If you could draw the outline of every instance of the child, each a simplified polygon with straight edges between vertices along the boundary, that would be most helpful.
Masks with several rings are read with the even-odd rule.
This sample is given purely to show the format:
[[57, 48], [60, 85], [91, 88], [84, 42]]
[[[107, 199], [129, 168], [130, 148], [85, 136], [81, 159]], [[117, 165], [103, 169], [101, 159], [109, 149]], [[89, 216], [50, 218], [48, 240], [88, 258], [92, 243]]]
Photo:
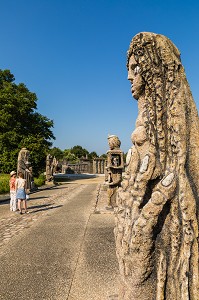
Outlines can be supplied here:
[[25, 213], [30, 213], [27, 210], [27, 205], [26, 196], [25, 187], [26, 179], [25, 181], [24, 176], [22, 172], [19, 172], [18, 177], [16, 180], [16, 197], [18, 201], [18, 208], [20, 212], [21, 215], [22, 213], [22, 209], [21, 202], [23, 202], [24, 210], [25, 208]]
[[10, 211], [15, 211], [17, 210], [16, 195], [16, 172], [14, 171], [13, 170], [10, 174], [11, 177], [10, 178], [9, 184], [10, 188]]

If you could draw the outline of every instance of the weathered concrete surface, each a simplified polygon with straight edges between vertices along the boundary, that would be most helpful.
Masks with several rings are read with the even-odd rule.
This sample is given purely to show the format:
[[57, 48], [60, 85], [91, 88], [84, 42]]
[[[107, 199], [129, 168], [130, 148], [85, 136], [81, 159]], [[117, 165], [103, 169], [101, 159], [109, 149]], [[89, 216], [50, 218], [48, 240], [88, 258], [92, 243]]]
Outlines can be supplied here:
[[102, 215], [96, 214], [91, 216], [88, 225], [87, 231], [78, 263], [70, 293], [68, 300], [77, 300], [94, 299], [92, 300], [112, 299], [117, 294], [118, 274], [118, 268], [115, 256], [114, 241], [112, 226], [113, 219], [103, 213]]
[[95, 213], [96, 199], [98, 183], [96, 182], [89, 184], [81, 181], [82, 184], [77, 183], [69, 184], [34, 194], [32, 194], [29, 203], [30, 214], [22, 216], [9, 212], [9, 204], [4, 204], [0, 205], [1, 228], [0, 233], [0, 257], [1, 261], [0, 278], [0, 299], [8, 300], [13, 299], [32, 299], [30, 300], [50, 299], [63, 300], [61, 299], [78, 300], [84, 299], [91, 300], [116, 299], [118, 279], [118, 266], [116, 257], [113, 232], [114, 222], [114, 218], [113, 214], [103, 214]]

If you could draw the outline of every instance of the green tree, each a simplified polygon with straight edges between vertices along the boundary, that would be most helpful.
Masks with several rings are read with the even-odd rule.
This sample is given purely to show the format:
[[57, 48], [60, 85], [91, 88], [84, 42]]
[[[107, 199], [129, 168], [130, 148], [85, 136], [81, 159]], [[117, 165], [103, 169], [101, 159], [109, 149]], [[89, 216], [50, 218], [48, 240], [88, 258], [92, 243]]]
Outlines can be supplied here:
[[57, 147], [54, 147], [50, 149], [49, 153], [50, 153], [52, 157], [54, 157], [58, 160], [62, 160], [64, 155], [64, 153], [61, 149]]
[[45, 167], [45, 158], [49, 148], [52, 145], [51, 140], [55, 138], [51, 129], [53, 126], [53, 121], [42, 115], [37, 112], [37, 97], [35, 93], [30, 92], [26, 86], [22, 83], [18, 84], [18, 85], [14, 83], [15, 79], [13, 74], [8, 70], [0, 70], [0, 154], [1, 152], [0, 161], [0, 169], [2, 172], [9, 173], [11, 169], [16, 169], [18, 152], [22, 147], [26, 147], [30, 152], [32, 159], [32, 164], [35, 175]]
[[71, 163], [75, 163], [78, 162], [79, 159], [78, 158], [74, 153], [71, 153], [71, 149], [66, 149], [63, 151], [64, 155], [64, 159], [69, 162]]
[[100, 155], [100, 159], [101, 158], [107, 159], [107, 154], [104, 154]]
[[80, 158], [88, 156], [89, 153], [86, 149], [82, 148], [82, 146], [77, 145], [72, 148], [71, 149], [71, 153], [72, 153], [77, 157], [80, 159]]
[[92, 152], [90, 152], [88, 156], [89, 159], [94, 159], [98, 157], [97, 153], [94, 151]]

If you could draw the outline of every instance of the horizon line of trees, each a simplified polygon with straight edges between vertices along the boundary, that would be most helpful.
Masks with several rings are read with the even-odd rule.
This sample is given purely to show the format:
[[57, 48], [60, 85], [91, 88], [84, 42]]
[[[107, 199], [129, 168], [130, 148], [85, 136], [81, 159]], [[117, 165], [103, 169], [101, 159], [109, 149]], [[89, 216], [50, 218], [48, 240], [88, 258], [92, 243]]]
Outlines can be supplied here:
[[69, 149], [62, 150], [58, 147], [54, 147], [50, 149], [49, 153], [58, 160], [65, 160], [71, 163], [76, 163], [80, 161], [83, 158], [92, 159], [90, 160], [97, 158], [105, 158], [108, 156], [105, 154], [103, 154], [99, 156], [98, 155], [95, 151], [90, 152], [86, 149], [79, 145], [77, 145]]

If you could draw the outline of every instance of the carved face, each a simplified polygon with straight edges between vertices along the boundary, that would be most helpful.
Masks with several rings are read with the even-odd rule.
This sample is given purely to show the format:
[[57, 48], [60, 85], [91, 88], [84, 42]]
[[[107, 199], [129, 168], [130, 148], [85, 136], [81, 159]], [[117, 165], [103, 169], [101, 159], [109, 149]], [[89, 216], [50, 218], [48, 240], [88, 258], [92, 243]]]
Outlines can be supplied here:
[[137, 101], [142, 94], [143, 94], [144, 90], [144, 86], [145, 86], [142, 76], [141, 76], [139, 71], [140, 71], [139, 67], [136, 62], [134, 56], [132, 55], [129, 61], [128, 72], [128, 79], [131, 83], [131, 91], [133, 96]]

